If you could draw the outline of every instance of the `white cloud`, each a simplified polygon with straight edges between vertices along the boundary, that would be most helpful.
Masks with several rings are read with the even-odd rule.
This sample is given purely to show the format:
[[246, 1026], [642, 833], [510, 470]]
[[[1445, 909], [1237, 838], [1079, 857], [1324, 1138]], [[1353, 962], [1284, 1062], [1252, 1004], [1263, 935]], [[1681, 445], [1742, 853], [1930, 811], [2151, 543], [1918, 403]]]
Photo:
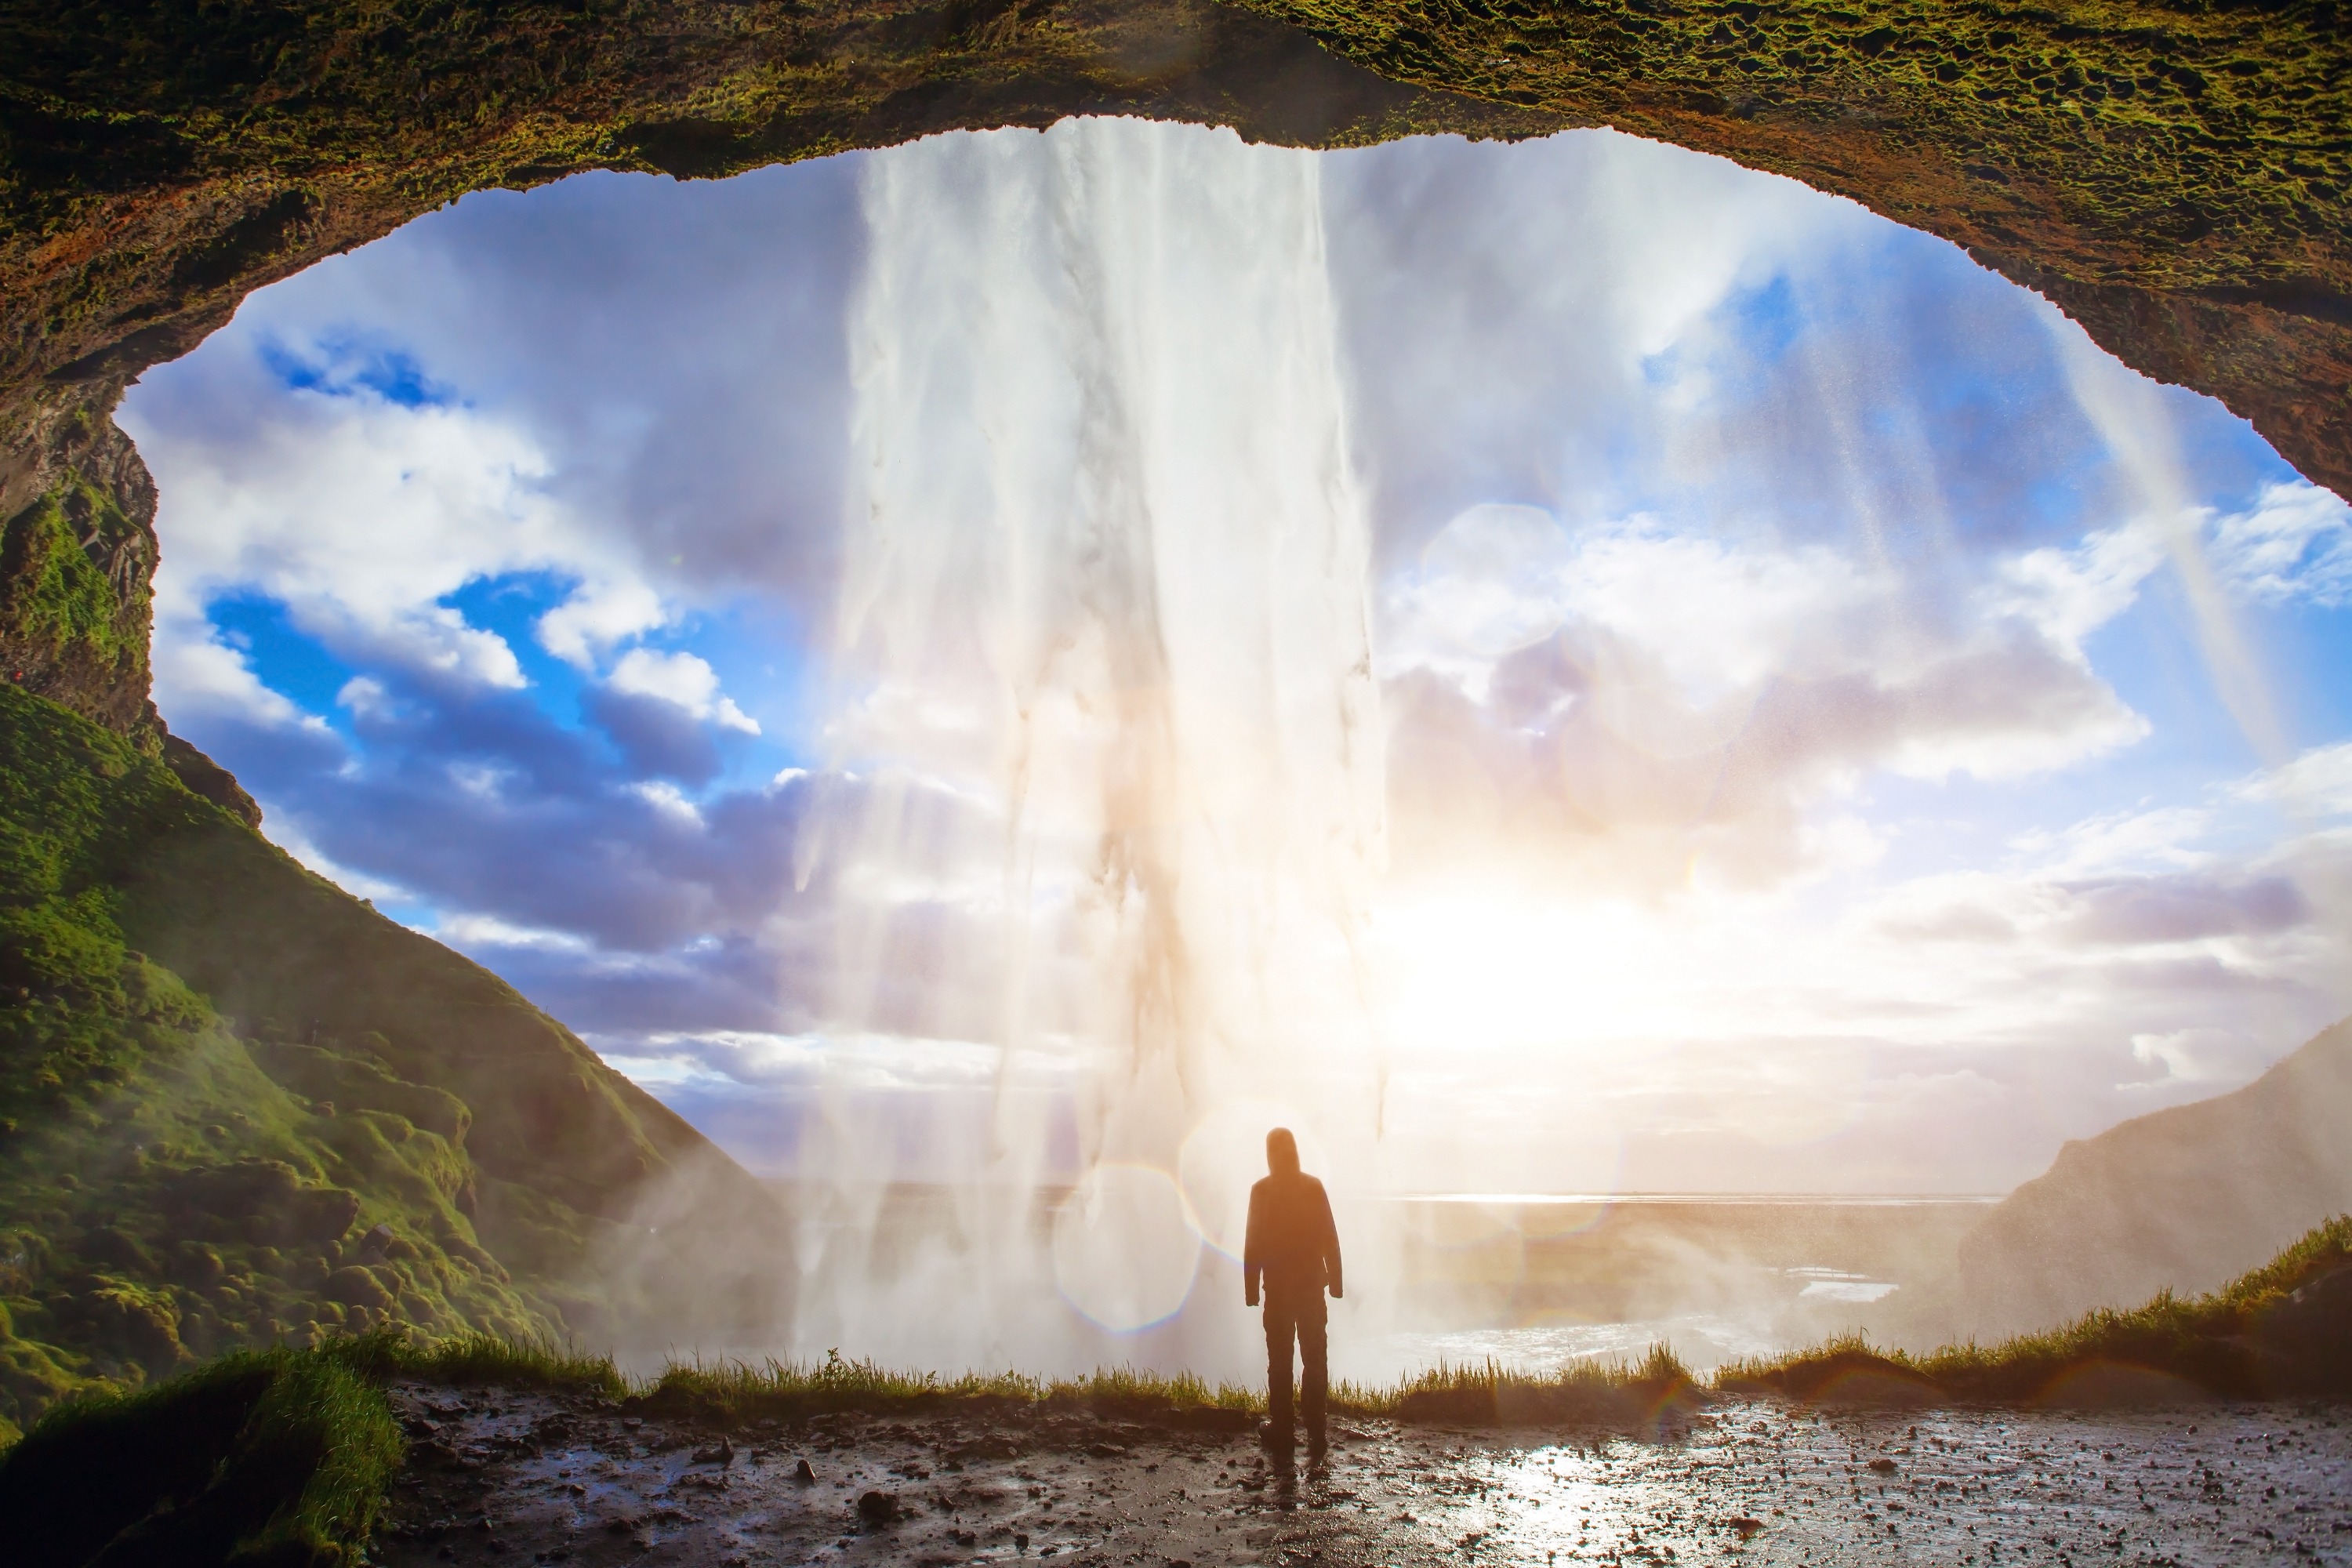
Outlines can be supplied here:
[[665, 625], [668, 616], [660, 598], [648, 584], [635, 581], [615, 581], [583, 587], [564, 603], [541, 618], [536, 628], [543, 647], [575, 666], [588, 668], [598, 654], [628, 638]]
[[2081, 641], [2133, 605], [2142, 584], [2165, 560], [2165, 546], [2154, 529], [2142, 524], [2129, 524], [2093, 533], [2072, 549], [2040, 548], [2001, 563], [1999, 586], [1989, 595], [1985, 607], [1989, 615], [2020, 616], [2079, 659]]
[[512, 770], [472, 762], [460, 761], [448, 763], [445, 772], [460, 790], [483, 801], [495, 803], [501, 798], [507, 783], [514, 776]]
[[636, 781], [625, 786], [627, 791], [675, 822], [698, 828], [705, 825], [700, 808], [674, 784], [665, 780]]
[[2210, 854], [2197, 846], [2213, 828], [2212, 813], [2201, 807], [2168, 806], [2105, 813], [2080, 821], [2056, 832], [2032, 830], [2015, 837], [2011, 847], [2042, 863], [2052, 876], [2081, 877], [2153, 868], [2170, 869], [2191, 868], [2210, 862]]
[[760, 726], [720, 691], [719, 677], [709, 664], [697, 655], [680, 652], [664, 652], [639, 647], [625, 652], [613, 668], [608, 684], [615, 691], [655, 699], [676, 706], [696, 718], [748, 734], [761, 733]]
[[516, 654], [501, 636], [475, 626], [444, 601], [470, 583], [515, 573], [547, 572], [575, 584], [570, 597], [541, 620], [541, 636], [553, 651], [580, 662], [594, 648], [662, 623], [663, 605], [623, 548], [549, 496], [550, 460], [520, 429], [468, 407], [398, 405], [364, 389], [338, 393], [273, 388], [262, 416], [226, 441], [173, 424], [150, 424], [135, 404], [124, 416], [159, 483], [164, 553], [155, 584], [158, 689], [168, 708], [229, 710], [273, 722], [289, 721], [287, 710], [262, 695], [244, 654], [221, 643], [206, 617], [211, 601], [226, 593], [257, 594], [283, 604], [295, 626], [345, 650], [482, 688], [515, 689], [527, 684]]
[[2328, 816], [2352, 815], [2352, 741], [2312, 748], [2281, 766], [2242, 782], [2237, 792], [2247, 798], [2276, 802], [2302, 814]]
[[2210, 550], [2217, 571], [2240, 595], [2263, 604], [2303, 600], [2328, 608], [2352, 604], [2352, 508], [2334, 493], [2302, 479], [2268, 485], [2250, 510], [2217, 518], [2210, 525]]
[[1882, 837], [1856, 815], [1817, 816], [1824, 803], [1859, 791], [1874, 770], [1916, 778], [2010, 779], [2071, 765], [2138, 741], [2148, 727], [2091, 668], [2082, 640], [2126, 608], [2161, 555], [2128, 529], [1983, 564], [1980, 588], [1911, 577], [1860, 551], [1671, 529], [1645, 516], [1572, 533], [1539, 508], [1480, 504], [1457, 514], [1387, 590], [1378, 646], [1394, 715], [1392, 768], [1402, 845], [1537, 864], [1545, 845], [1570, 850], [1583, 872], [1662, 889], [1710, 879], [1739, 885], [1860, 868], [1880, 851]]
[[2163, 1068], [2162, 1078], [2153, 1081], [2131, 1082], [2117, 1086], [2125, 1090], [2140, 1092], [2182, 1085], [2195, 1086], [2210, 1093], [2249, 1080], [2260, 1072], [2273, 1054], [2221, 1028], [2199, 1027], [2163, 1033], [2139, 1033], [2131, 1037], [2132, 1056], [2138, 1063]]
[[158, 614], [154, 635], [154, 691], [158, 704], [174, 713], [198, 718], [226, 717], [266, 728], [307, 728], [325, 732], [328, 726], [258, 680], [243, 652], [222, 642], [209, 624]]
[[576, 933], [518, 925], [484, 913], [443, 914], [437, 921], [431, 934], [441, 940], [461, 948], [490, 947], [574, 954], [593, 952], [594, 945]]
[[1885, 595], [1886, 584], [1873, 581], [1842, 555], [1823, 548], [1743, 550], [1704, 537], [1677, 536], [1639, 523], [1599, 534], [1581, 549], [1563, 597], [1570, 618], [1616, 633], [1654, 655], [1678, 687], [1701, 701], [1754, 686], [1769, 678], [1803, 677], [1843, 662], [1836, 646], [1844, 618]]
[[[1002, 1048], [975, 1042], [914, 1036], [858, 1035], [838, 1037], [738, 1030], [661, 1032], [608, 1043], [591, 1037], [609, 1060], [639, 1083], [797, 1087], [822, 1083], [834, 1091], [892, 1091], [987, 1089], [998, 1081], [1005, 1068]], [[1024, 1061], [1024, 1081], [1052, 1081], [1066, 1078], [1072, 1069], [1067, 1062], [1033, 1055]]]
[[362, 675], [352, 678], [337, 691], [336, 703], [352, 710], [357, 717], [369, 718], [388, 716], [393, 710], [392, 700], [385, 684], [375, 678]]
[[1423, 665], [1447, 669], [1481, 700], [1495, 661], [1573, 625], [1606, 630], [1642, 650], [1690, 700], [1703, 704], [1775, 675], [1805, 674], [1836, 634], [1837, 619], [1887, 592], [1827, 549], [1739, 549], [1711, 539], [1675, 533], [1654, 520], [1639, 517], [1570, 538], [1550, 513], [1528, 506], [1483, 504], [1459, 513], [1424, 549], [1417, 569], [1391, 593], [1392, 632], [1382, 661], [1390, 671]]

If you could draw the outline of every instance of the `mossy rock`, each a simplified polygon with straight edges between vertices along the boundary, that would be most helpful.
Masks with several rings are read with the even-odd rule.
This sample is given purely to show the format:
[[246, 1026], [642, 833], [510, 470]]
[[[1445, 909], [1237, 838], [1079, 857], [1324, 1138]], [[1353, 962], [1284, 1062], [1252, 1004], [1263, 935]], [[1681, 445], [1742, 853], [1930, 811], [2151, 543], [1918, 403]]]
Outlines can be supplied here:
[[321, 1290], [326, 1301], [346, 1308], [366, 1308], [380, 1311], [388, 1310], [396, 1300], [396, 1290], [386, 1287], [371, 1269], [363, 1266], [352, 1265], [333, 1270], [322, 1284]]

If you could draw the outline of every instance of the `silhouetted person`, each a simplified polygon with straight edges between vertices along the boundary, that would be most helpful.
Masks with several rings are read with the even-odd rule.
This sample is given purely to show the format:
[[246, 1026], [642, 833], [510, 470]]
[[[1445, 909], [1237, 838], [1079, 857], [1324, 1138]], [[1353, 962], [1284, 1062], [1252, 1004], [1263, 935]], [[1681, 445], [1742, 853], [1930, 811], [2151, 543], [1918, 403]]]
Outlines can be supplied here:
[[1326, 1287], [1334, 1300], [1343, 1296], [1340, 1252], [1328, 1196], [1320, 1181], [1302, 1173], [1295, 1138], [1287, 1129], [1276, 1128], [1266, 1136], [1269, 1175], [1255, 1184], [1251, 1192], [1244, 1256], [1245, 1303], [1257, 1306], [1263, 1279], [1265, 1302], [1264, 1320], [1269, 1360], [1268, 1395], [1270, 1440], [1286, 1452], [1293, 1441], [1292, 1348], [1295, 1339], [1302, 1364], [1305, 1414], [1311, 1455], [1325, 1449], [1328, 1377]]

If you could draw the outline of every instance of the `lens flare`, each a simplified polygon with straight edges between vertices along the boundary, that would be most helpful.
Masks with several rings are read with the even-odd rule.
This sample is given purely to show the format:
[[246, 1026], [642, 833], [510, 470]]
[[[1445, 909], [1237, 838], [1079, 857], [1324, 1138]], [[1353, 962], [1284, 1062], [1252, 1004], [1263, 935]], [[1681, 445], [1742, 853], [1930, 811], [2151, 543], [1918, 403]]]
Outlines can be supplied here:
[[1196, 1277], [1202, 1243], [1175, 1181], [1163, 1171], [1142, 1165], [1105, 1163], [1090, 1171], [1055, 1215], [1052, 1239], [1053, 1266], [1057, 1287], [1066, 1300], [1092, 1322], [1115, 1332], [1132, 1333], [1167, 1321], [1181, 1310]]

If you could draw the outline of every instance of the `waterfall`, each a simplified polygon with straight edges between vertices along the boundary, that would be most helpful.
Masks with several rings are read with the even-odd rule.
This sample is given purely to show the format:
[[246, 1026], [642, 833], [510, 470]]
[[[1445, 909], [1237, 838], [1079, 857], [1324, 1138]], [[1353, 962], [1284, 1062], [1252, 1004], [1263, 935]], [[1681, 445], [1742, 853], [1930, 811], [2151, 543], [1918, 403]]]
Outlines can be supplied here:
[[[841, 1345], [907, 1365], [1092, 1363], [1120, 1335], [1175, 1319], [1216, 1252], [1233, 1253], [1265, 1127], [1286, 1120], [1341, 1192], [1367, 1178], [1383, 1089], [1355, 965], [1363, 910], [1383, 851], [1383, 730], [1370, 655], [1368, 521], [1349, 456], [1315, 158], [1213, 130], [1095, 120], [928, 140], [872, 157], [863, 193], [870, 251], [850, 324], [854, 462], [826, 738], [838, 786], [808, 836], [807, 873], [827, 877], [836, 906], [829, 1031], [841, 1062], [877, 1060], [858, 1041], [922, 1039], [982, 1048], [984, 1115], [927, 1127], [925, 1158], [953, 1168], [942, 1211], [884, 1247], [876, 1235], [895, 1125], [844, 1066], [805, 1148], [797, 1350]], [[1140, 1356], [1225, 1362], [1249, 1334], [1236, 1298]]]

